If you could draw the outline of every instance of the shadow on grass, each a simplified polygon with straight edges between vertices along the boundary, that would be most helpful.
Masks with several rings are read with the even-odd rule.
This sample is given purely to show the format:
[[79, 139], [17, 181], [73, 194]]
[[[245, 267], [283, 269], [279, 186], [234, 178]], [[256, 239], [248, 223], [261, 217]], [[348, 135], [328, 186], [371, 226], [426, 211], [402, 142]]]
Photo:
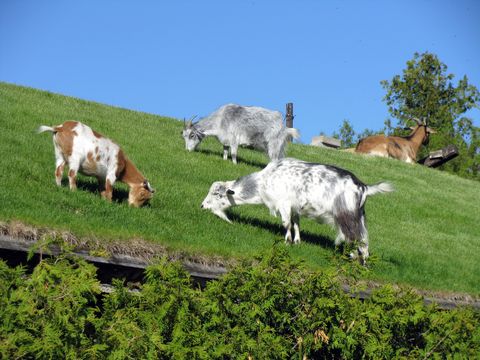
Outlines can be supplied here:
[[[243, 159], [242, 157], [237, 155], [237, 162], [246, 164], [247, 165], [261, 169], [263, 169], [269, 163], [264, 163], [253, 161]], [[209, 150], [207, 149], [199, 149], [201, 150], [197, 150], [197, 151], [206, 155], [210, 155], [217, 156], [223, 158], [223, 152]], [[230, 155], [227, 161], [232, 161]]]
[[[98, 183], [95, 181], [88, 181], [81, 179], [77, 179], [77, 189], [83, 191], [87, 191], [97, 196], [101, 196], [100, 193], [100, 189]], [[122, 203], [128, 200], [128, 191], [122, 188], [119, 188], [114, 186], [113, 193], [112, 201], [116, 203]]]
[[[229, 213], [228, 216], [232, 221], [255, 226], [256, 227], [262, 228], [270, 232], [283, 238], [285, 235], [285, 230], [283, 226], [279, 224], [272, 223], [257, 219], [247, 218], [241, 216], [233, 213]], [[301, 241], [321, 246], [321, 247], [329, 249], [335, 249], [334, 241], [328, 237], [317, 235], [304, 231], [302, 231], [300, 226], [300, 231]]]

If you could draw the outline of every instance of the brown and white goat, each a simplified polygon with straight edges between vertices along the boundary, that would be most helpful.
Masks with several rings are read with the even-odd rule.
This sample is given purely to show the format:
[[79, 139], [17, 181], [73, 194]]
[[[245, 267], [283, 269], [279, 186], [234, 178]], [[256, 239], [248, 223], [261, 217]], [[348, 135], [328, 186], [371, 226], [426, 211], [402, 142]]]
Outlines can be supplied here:
[[410, 135], [406, 137], [378, 135], [370, 136], [360, 140], [355, 149], [355, 153], [361, 153], [384, 157], [394, 158], [409, 163], [415, 163], [416, 161], [417, 153], [422, 144], [427, 146], [429, 139], [429, 135], [436, 132], [433, 129], [429, 128], [426, 122], [413, 118], [417, 123]]
[[95, 176], [98, 180], [102, 197], [110, 201], [112, 200], [113, 186], [116, 180], [126, 183], [130, 187], [128, 202], [131, 206], [140, 207], [152, 198], [154, 191], [150, 184], [135, 166], [125, 155], [121, 148], [112, 141], [93, 130], [88, 126], [80, 122], [74, 121], [67, 121], [60, 125], [52, 127], [44, 126], [39, 126], [38, 133], [48, 131], [53, 133], [53, 138], [56, 161], [55, 177], [57, 185], [61, 186], [63, 171], [66, 164], [70, 167], [68, 174], [70, 189], [75, 191], [77, 171], [88, 176]]

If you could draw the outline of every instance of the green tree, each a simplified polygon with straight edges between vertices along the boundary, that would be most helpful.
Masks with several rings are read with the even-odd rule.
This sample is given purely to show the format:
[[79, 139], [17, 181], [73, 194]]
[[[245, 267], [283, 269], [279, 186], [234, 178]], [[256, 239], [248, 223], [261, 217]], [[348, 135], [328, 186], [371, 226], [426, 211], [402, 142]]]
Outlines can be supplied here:
[[443, 165], [443, 169], [456, 173], [462, 176], [479, 178], [480, 152], [479, 128], [474, 126], [472, 120], [464, 116], [467, 111], [478, 106], [480, 101], [480, 94], [474, 85], [469, 84], [467, 76], [459, 80], [457, 85], [453, 84], [454, 74], [447, 74], [447, 66], [441, 62], [435, 54], [426, 52], [422, 54], [415, 53], [412, 60], [407, 61], [407, 66], [402, 75], [395, 75], [391, 81], [383, 80], [381, 84], [387, 92], [384, 99], [392, 116], [398, 119], [398, 124], [402, 127], [414, 125], [412, 118], [426, 119], [430, 127], [435, 129], [438, 133], [431, 136], [429, 145], [424, 147], [420, 156], [424, 156], [430, 151], [439, 149], [449, 144], [457, 145], [460, 154], [458, 158]]
[[370, 136], [376, 135], [379, 133], [369, 129], [364, 129], [362, 132], [357, 134], [357, 143], [362, 139], [363, 139]]
[[381, 134], [390, 133], [393, 131], [390, 125], [390, 120], [385, 120], [385, 128], [377, 131], [366, 128], [360, 133], [356, 133], [348, 119], [344, 119], [342, 124], [338, 131], [333, 132], [332, 137], [340, 139], [342, 143], [341, 148], [350, 148], [355, 147], [359, 140], [369, 136]]
[[348, 148], [352, 147], [356, 145], [355, 141], [354, 143], [355, 132], [352, 126], [348, 120], [344, 118], [342, 125], [339, 130], [339, 135], [335, 132], [331, 135], [335, 138], [337, 138], [341, 140], [342, 144], [342, 148]]

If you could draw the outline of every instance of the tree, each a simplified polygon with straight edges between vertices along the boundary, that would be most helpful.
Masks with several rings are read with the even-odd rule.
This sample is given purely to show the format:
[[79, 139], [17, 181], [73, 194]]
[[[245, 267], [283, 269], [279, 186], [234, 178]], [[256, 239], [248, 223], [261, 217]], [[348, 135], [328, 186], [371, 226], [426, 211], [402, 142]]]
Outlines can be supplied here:
[[398, 119], [398, 124], [402, 127], [415, 125], [411, 118], [426, 119], [430, 127], [435, 129], [438, 133], [430, 136], [430, 143], [421, 151], [420, 156], [424, 156], [430, 151], [439, 149], [449, 144], [453, 144], [458, 147], [460, 154], [458, 158], [445, 164], [441, 168], [460, 175], [479, 179], [480, 151], [480, 143], [479, 128], [474, 126], [472, 120], [464, 116], [467, 111], [479, 106], [480, 95], [476, 87], [468, 83], [468, 79], [466, 75], [455, 86], [452, 82], [454, 78], [454, 74], [447, 74], [447, 66], [441, 62], [435, 54], [426, 52], [422, 54], [415, 53], [412, 60], [407, 61], [407, 66], [402, 75], [395, 75], [391, 81], [383, 80], [381, 84], [387, 92], [384, 99], [392, 116]]
[[365, 128], [362, 132], [357, 134], [357, 143], [362, 139], [366, 138], [367, 137], [379, 134], [380, 133], [373, 130]]
[[355, 132], [352, 126], [348, 120], [344, 118], [342, 125], [339, 130], [339, 135], [335, 132], [331, 135], [335, 138], [337, 138], [341, 140], [343, 149], [344, 148], [349, 148], [355, 146], [356, 144], [354, 141]]
[[359, 140], [369, 136], [380, 134], [384, 134], [387, 132], [391, 131], [390, 120], [385, 120], [385, 128], [381, 130], [377, 131], [365, 128], [361, 133], [356, 133], [349, 121], [350, 120], [344, 119], [342, 124], [338, 131], [340, 133], [334, 132], [331, 136], [335, 138], [340, 139], [342, 143], [341, 148], [350, 148], [355, 147]]

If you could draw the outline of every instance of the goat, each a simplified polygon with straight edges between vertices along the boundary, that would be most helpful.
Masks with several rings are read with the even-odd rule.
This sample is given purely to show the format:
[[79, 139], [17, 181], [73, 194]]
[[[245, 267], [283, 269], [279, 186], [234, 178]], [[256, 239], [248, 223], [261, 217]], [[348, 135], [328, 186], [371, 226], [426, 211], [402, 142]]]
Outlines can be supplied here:
[[417, 124], [412, 130], [411, 134], [406, 137], [378, 135], [370, 136], [360, 140], [355, 148], [355, 152], [384, 157], [394, 158], [409, 163], [415, 163], [418, 151], [422, 144], [427, 146], [430, 134], [437, 133], [433, 129], [429, 128], [426, 122], [413, 118]]
[[101, 196], [109, 201], [112, 201], [113, 186], [116, 180], [126, 183], [130, 187], [128, 202], [130, 206], [139, 207], [151, 199], [155, 191], [150, 184], [130, 160], [126, 156], [120, 147], [112, 141], [93, 130], [88, 126], [78, 121], [67, 121], [60, 125], [52, 127], [42, 125], [38, 129], [37, 133], [52, 132], [55, 152], [56, 164], [55, 174], [56, 184], [60, 187], [65, 164], [69, 167], [68, 175], [70, 190], [77, 190], [76, 177], [78, 172], [88, 176], [93, 176], [97, 178], [100, 186]]
[[365, 224], [365, 215], [364, 206], [367, 196], [393, 191], [393, 187], [388, 183], [383, 182], [375, 185], [365, 185], [353, 174], [346, 170], [332, 166], [306, 162], [291, 158], [286, 158], [270, 163], [262, 170], [240, 178], [234, 181], [214, 182], [211, 186], [208, 194], [202, 203], [201, 207], [209, 210], [224, 220], [230, 222], [225, 212], [229, 207], [245, 204], [263, 204], [268, 207], [272, 215], [280, 214], [286, 232], [285, 241], [292, 242], [292, 226], [294, 231], [293, 243], [300, 243], [300, 235], [299, 222], [300, 215], [323, 221], [336, 226], [338, 233], [335, 242], [337, 246], [346, 241], [351, 242], [359, 239], [358, 252], [349, 254], [353, 258], [360, 256], [360, 260], [364, 264], [369, 255], [368, 248], [368, 234]]
[[266, 151], [271, 160], [276, 160], [284, 157], [284, 150], [287, 140], [290, 136], [296, 139], [300, 136], [297, 130], [292, 128], [286, 128], [283, 124], [282, 116], [280, 112], [268, 110], [260, 107], [241, 106], [233, 104], [228, 104], [221, 107], [208, 116], [194, 124], [190, 121], [184, 125], [184, 129], [182, 135], [185, 141], [186, 150], [190, 151], [194, 151], [203, 139], [207, 136], [215, 136], [223, 145], [223, 156], [224, 160], [228, 160], [228, 153], [229, 147], [233, 163], [237, 164], [237, 154], [238, 146], [242, 145], [251, 146], [256, 149]]

